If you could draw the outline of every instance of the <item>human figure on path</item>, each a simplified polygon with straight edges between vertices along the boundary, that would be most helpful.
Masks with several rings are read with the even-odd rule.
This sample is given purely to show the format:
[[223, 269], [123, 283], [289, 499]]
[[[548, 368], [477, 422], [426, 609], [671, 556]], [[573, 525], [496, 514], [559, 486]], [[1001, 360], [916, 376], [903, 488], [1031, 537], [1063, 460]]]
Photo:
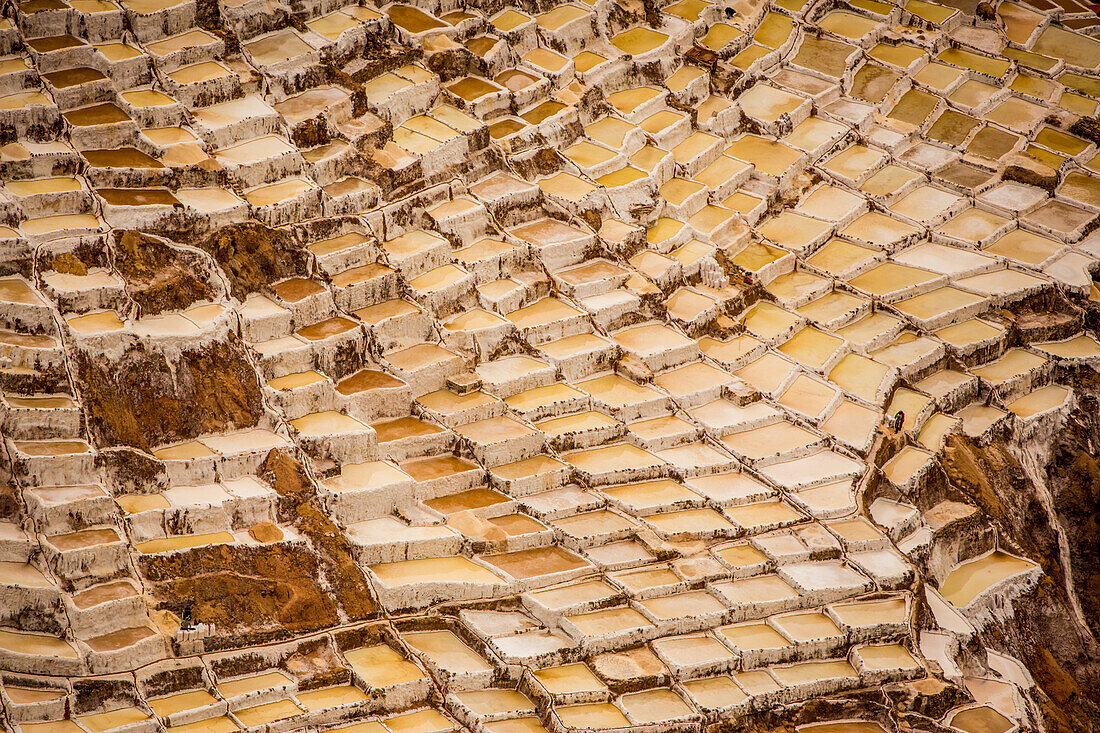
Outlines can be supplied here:
[[192, 613], [192, 602], [188, 601], [184, 607], [180, 626], [181, 630], [192, 630], [194, 627]]

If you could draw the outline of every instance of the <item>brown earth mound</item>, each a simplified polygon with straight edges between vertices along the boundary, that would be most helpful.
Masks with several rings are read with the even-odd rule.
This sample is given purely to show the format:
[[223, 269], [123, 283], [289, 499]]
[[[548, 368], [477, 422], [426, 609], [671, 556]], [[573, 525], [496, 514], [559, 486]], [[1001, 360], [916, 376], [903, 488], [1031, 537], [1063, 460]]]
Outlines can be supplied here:
[[1092, 118], [1080, 118], [1069, 127], [1069, 132], [1092, 141], [1092, 142], [1100, 144], [1100, 121]]
[[260, 470], [262, 477], [280, 494], [279, 521], [292, 523], [310, 544], [278, 542], [284, 535], [278, 527], [267, 522], [250, 528], [250, 534], [259, 541], [273, 543], [260, 546], [213, 545], [177, 553], [140, 557], [139, 566], [160, 609], [170, 609], [178, 615], [188, 601], [193, 602], [192, 615], [197, 622], [217, 624], [219, 636], [213, 643], [222, 648], [244, 646], [337, 625], [345, 620], [362, 620], [376, 615], [378, 610], [362, 572], [352, 558], [347, 539], [331, 521], [312, 504], [317, 492], [303, 468], [289, 455], [273, 449]]
[[254, 426], [262, 413], [261, 393], [255, 372], [246, 358], [241, 341], [231, 334], [226, 340], [212, 343], [200, 349], [184, 351], [178, 363], [170, 364], [163, 354], [150, 352], [139, 346], [131, 348], [118, 360], [108, 361], [100, 354], [77, 352], [75, 356], [83, 402], [92, 434], [98, 446], [128, 445], [148, 450], [157, 445], [195, 438], [199, 435]]
[[279, 627], [291, 633], [307, 632], [336, 624], [339, 620], [336, 603], [318, 584], [319, 568], [318, 558], [302, 545], [281, 544], [261, 547], [242, 547], [227, 545], [214, 545], [177, 553], [141, 557], [139, 564], [143, 574], [150, 583], [159, 607], [173, 609], [178, 615], [188, 600], [193, 602], [193, 617], [198, 622], [216, 624], [221, 633], [247, 634]]
[[174, 248], [157, 239], [135, 231], [125, 231], [115, 240], [115, 265], [126, 282], [128, 295], [140, 306], [142, 315], [153, 315], [168, 311], [185, 309], [197, 301], [214, 299], [216, 294], [202, 275], [206, 268], [199, 255]]
[[212, 255], [229, 278], [233, 296], [240, 300], [273, 282], [297, 275], [307, 275], [308, 262], [305, 250], [295, 244], [289, 235], [254, 222], [226, 226], [201, 243], [201, 247]]
[[284, 535], [281, 529], [276, 525], [269, 522], [263, 522], [253, 526], [249, 530], [249, 535], [258, 542], [266, 544], [277, 542], [283, 539]]
[[60, 253], [48, 258], [48, 262], [43, 262], [46, 270], [52, 269], [57, 272], [81, 276], [87, 275], [88, 271], [87, 264], [72, 253]]
[[[1048, 731], [1100, 731], [1100, 649], [1088, 629], [1096, 626], [1095, 573], [1073, 578], [1074, 592], [1082, 601], [1087, 617], [1084, 627], [1079, 621], [1066, 591], [1067, 575], [1062, 565], [1057, 530], [1036, 486], [999, 440], [983, 447], [968, 438], [954, 435], [948, 437], [942, 464], [951, 483], [969, 496], [997, 526], [1003, 547], [1039, 563], [1046, 574], [1033, 591], [1012, 600], [1012, 614], [982, 631], [983, 642], [990, 648], [1017, 656], [1031, 672], [1042, 694], [1037, 696]], [[1095, 541], [1097, 489], [1095, 459], [1082, 450], [1082, 436], [1070, 421], [1069, 429], [1055, 436], [1057, 447], [1047, 484], [1055, 498], [1059, 523], [1067, 536], [1072, 566], [1087, 566], [1094, 563], [1096, 552], [1089, 544]], [[1076, 420], [1094, 426], [1077, 416]]]
[[1041, 188], [1053, 195], [1059, 181], [1058, 172], [1034, 158], [1025, 154], [1013, 154], [1006, 157], [1004, 170], [1002, 176], [1004, 180], [1017, 182]]
[[281, 497], [280, 510], [297, 529], [308, 538], [320, 555], [323, 571], [341, 606], [350, 620], [360, 620], [377, 615], [378, 609], [363, 573], [355, 562], [350, 545], [344, 533], [311, 501], [315, 496], [315, 489], [303, 467], [288, 454], [273, 449], [260, 469], [260, 476], [275, 489]]

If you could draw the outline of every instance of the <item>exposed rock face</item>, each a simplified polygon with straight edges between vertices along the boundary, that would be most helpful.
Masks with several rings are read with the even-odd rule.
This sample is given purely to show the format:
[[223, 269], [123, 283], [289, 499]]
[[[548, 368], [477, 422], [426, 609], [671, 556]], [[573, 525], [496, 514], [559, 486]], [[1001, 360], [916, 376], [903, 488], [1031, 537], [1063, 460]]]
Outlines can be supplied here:
[[17, 519], [20, 511], [20, 505], [17, 491], [15, 487], [6, 481], [0, 483], [0, 519], [7, 521], [11, 521]]
[[[942, 464], [951, 484], [965, 493], [994, 524], [1003, 543], [1042, 566], [1045, 576], [1036, 589], [1011, 601], [1011, 613], [981, 632], [988, 647], [1017, 656], [1029, 670], [1042, 694], [1036, 695], [1045, 726], [1055, 731], [1100, 730], [1100, 699], [1096, 694], [1100, 681], [1100, 647], [1094, 638], [1100, 619], [1098, 612], [1097, 517], [1100, 476], [1095, 456], [1096, 398], [1087, 396], [1084, 405], [1068, 417], [1066, 427], [1056, 434], [1045, 487], [1036, 486], [1012, 454], [1012, 446], [999, 441], [981, 447], [965, 437], [949, 436]], [[1059, 531], [1069, 553], [1073, 586], [1067, 589], [1067, 572], [1063, 566]], [[1053, 497], [1056, 514], [1053, 518], [1040, 496], [1048, 488]], [[1085, 614], [1083, 626], [1068, 593], [1074, 592]]]
[[198, 301], [213, 300], [217, 293], [204, 276], [206, 264], [198, 254], [174, 248], [157, 238], [134, 231], [124, 231], [118, 235], [114, 246], [116, 267], [126, 282], [127, 295], [139, 306], [142, 315], [156, 315], [165, 311], [182, 310]]
[[1065, 541], [1070, 549], [1071, 569], [1076, 590], [1093, 636], [1100, 636], [1100, 463], [1097, 458], [1100, 454], [1100, 403], [1094, 395], [1081, 399], [1080, 407], [1068, 417], [1065, 429], [1057, 437], [1048, 476], [1059, 521], [1065, 533]]
[[242, 344], [235, 336], [183, 351], [173, 363], [161, 352], [134, 345], [117, 359], [110, 360], [85, 352], [77, 352], [75, 360], [90, 429], [103, 446], [126, 445], [145, 449], [206, 434], [255, 425], [262, 412], [261, 394], [255, 371], [247, 360]]
[[221, 545], [213, 545], [183, 552], [142, 558], [140, 569], [146, 581], [150, 583], [159, 607], [171, 609], [178, 616], [187, 600], [194, 601], [193, 612], [197, 622], [214, 624], [233, 636], [283, 638], [291, 634], [314, 630], [335, 624], [339, 619], [336, 601], [317, 584], [319, 559], [305, 546], [278, 545], [249, 548]]
[[[1006, 648], [1017, 649], [1053, 705], [1043, 710], [1052, 731], [1100, 730], [1100, 597], [1100, 447], [1097, 443], [1100, 438], [1100, 380], [1092, 370], [1085, 370], [1073, 381], [1078, 392], [1078, 407], [1066, 419], [1064, 426], [1054, 437], [1046, 478], [1058, 526], [1069, 562], [1068, 572], [1058, 575], [1052, 572], [1049, 587], [1041, 587], [1034, 599], [1020, 599], [1015, 605], [1017, 625], [1007, 624], [1002, 632]], [[1066, 597], [1065, 586], [1057, 582], [1069, 574], [1071, 591], [1083, 615], [1083, 627]], [[1017, 530], [1025, 537], [1033, 533], [1034, 521], [1020, 516]]]
[[302, 465], [285, 453], [273, 450], [262, 465], [260, 475], [282, 496], [281, 509], [287, 521], [310, 540], [321, 559], [321, 569], [338, 602], [350, 620], [361, 620], [375, 615], [378, 609], [362, 571], [355, 562], [346, 535], [316, 506], [316, 490]]
[[399, 45], [393, 43], [382, 34], [375, 31], [369, 31], [365, 37], [365, 47], [353, 67], [355, 79], [365, 81], [372, 79], [385, 72], [402, 66], [415, 60], [420, 54], [417, 49]]
[[213, 256], [229, 279], [233, 296], [239, 300], [273, 282], [289, 277], [306, 274], [306, 253], [292, 241], [288, 233], [275, 230], [258, 223], [252, 222], [224, 227], [203, 242], [201, 246]]
[[164, 465], [144, 451], [125, 446], [120, 446], [115, 448], [102, 450], [99, 457], [104, 473], [112, 483], [125, 493], [155, 493], [168, 488], [169, 484]]
[[1009, 328], [1009, 343], [1023, 345], [1039, 342], [1064, 340], [1079, 332], [1084, 324], [1085, 312], [1062, 294], [1055, 291], [1051, 291], [1016, 304], [1010, 309], [1002, 309], [994, 312], [989, 315]]
[[152, 584], [158, 605], [179, 614], [187, 601], [192, 600], [195, 622], [215, 624], [231, 636], [225, 644], [243, 645], [329, 627], [342, 622], [364, 620], [378, 613], [362, 571], [354, 564], [346, 538], [332, 522], [315, 507], [316, 491], [301, 464], [282, 451], [271, 451], [259, 473], [280, 495], [279, 519], [302, 533], [305, 543], [282, 543], [283, 533], [275, 524], [267, 523], [251, 528], [256, 541], [277, 543], [258, 547], [214, 545], [171, 554], [142, 557], [139, 565], [145, 580]]

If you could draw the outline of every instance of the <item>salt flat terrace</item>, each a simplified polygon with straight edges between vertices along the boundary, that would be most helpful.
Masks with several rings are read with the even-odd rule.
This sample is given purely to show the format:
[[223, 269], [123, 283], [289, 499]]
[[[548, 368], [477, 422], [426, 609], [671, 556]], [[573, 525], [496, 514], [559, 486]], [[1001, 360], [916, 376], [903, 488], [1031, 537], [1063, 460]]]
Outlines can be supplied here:
[[[1074, 0], [987, 3], [854, 0], [515, 3], [297, 1], [276, 10], [265, 0], [24, 0], [0, 24], [0, 423], [11, 490], [0, 525], [0, 695], [11, 733], [285, 733], [289, 731], [534, 733], [621, 728], [688, 731], [863, 688], [961, 689], [935, 720], [961, 733], [1034, 729], [1028, 671], [1006, 654], [955, 662], [1009, 599], [1036, 585], [1043, 569], [999, 540], [975, 506], [937, 495], [944, 447], [952, 440], [1045, 436], [1075, 405], [1074, 374], [1100, 365], [1100, 343], [1079, 313], [1097, 301], [1100, 197], [1100, 19]], [[800, 719], [799, 733], [894, 732], [891, 716]], [[1079, 314], [1031, 331], [1008, 316], [1019, 311]], [[193, 600], [196, 630], [180, 630], [183, 607]]]

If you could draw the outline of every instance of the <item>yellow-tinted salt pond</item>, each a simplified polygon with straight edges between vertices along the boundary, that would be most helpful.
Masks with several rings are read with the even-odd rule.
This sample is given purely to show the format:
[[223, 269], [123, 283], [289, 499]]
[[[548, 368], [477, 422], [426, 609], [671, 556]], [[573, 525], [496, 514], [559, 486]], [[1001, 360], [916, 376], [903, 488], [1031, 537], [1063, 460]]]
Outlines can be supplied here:
[[236, 710], [233, 714], [248, 728], [263, 726], [301, 714], [302, 710], [290, 700], [285, 699]]
[[561, 609], [573, 606], [609, 599], [617, 596], [619, 592], [601, 580], [590, 580], [534, 592], [530, 595], [537, 603], [551, 609]]
[[631, 726], [630, 722], [619, 709], [609, 703], [592, 703], [585, 704], [558, 706], [553, 709], [565, 728], [598, 729], [627, 728]]
[[777, 692], [781, 689], [781, 685], [765, 670], [751, 670], [734, 674], [733, 678], [737, 685], [751, 695], [763, 695]]
[[800, 373], [790, 384], [777, 399], [779, 403], [808, 417], [819, 417], [839, 393], [830, 385], [805, 373]]
[[836, 276], [862, 264], [872, 261], [876, 255], [876, 251], [839, 239], [833, 239], [808, 259], [807, 263], [831, 275]]
[[178, 726], [169, 726], [168, 729], [171, 733], [235, 733], [240, 730], [239, 726], [231, 719], [225, 715], [214, 717]]
[[22, 733], [79, 733], [83, 729], [70, 719], [63, 719], [61, 720], [32, 723], [24, 722], [17, 726], [18, 730]]
[[764, 392], [773, 393], [784, 383], [792, 372], [797, 369], [795, 364], [772, 352], [767, 353], [734, 372], [735, 376]]
[[187, 692], [174, 694], [166, 697], [149, 700], [149, 705], [158, 716], [165, 717], [180, 712], [215, 704], [218, 700], [205, 690], [194, 690]]
[[1056, 357], [1065, 358], [1091, 358], [1100, 357], [1100, 343], [1087, 333], [1083, 333], [1066, 341], [1035, 344], [1035, 348]]
[[765, 339], [770, 339], [786, 332], [796, 324], [799, 320], [797, 316], [767, 301], [760, 301], [751, 308], [741, 317], [741, 321], [750, 332]]
[[888, 733], [879, 723], [860, 721], [845, 721], [841, 722], [815, 724], [798, 728], [800, 733]]
[[768, 574], [755, 577], [737, 580], [718, 584], [718, 588], [721, 592], [723, 597], [735, 604], [752, 604], [766, 602], [797, 599], [799, 596], [798, 592], [775, 574]]
[[553, 546], [542, 548], [524, 550], [496, 555], [482, 556], [484, 561], [517, 579], [526, 579], [543, 575], [581, 569], [590, 566], [585, 560], [560, 547]]
[[455, 729], [455, 725], [445, 716], [433, 708], [428, 708], [418, 711], [396, 715], [385, 719], [385, 725], [393, 733], [449, 733]]
[[634, 511], [643, 511], [660, 506], [665, 506], [681, 502], [702, 500], [699, 495], [680, 484], [663, 478], [662, 480], [607, 487], [602, 489], [603, 493], [629, 507]]
[[613, 418], [597, 411], [585, 411], [579, 413], [568, 415], [558, 418], [549, 419], [538, 423], [538, 428], [551, 437], [557, 437], [571, 433], [582, 432], [602, 428], [611, 428], [619, 423]]
[[719, 676], [683, 682], [683, 686], [692, 699], [701, 706], [708, 709], [719, 709], [742, 704], [748, 699], [747, 693], [728, 676]]
[[934, 273], [891, 262], [886, 262], [850, 280], [850, 285], [872, 295], [880, 297], [906, 289], [916, 287], [935, 280], [938, 276]]
[[507, 713], [518, 714], [535, 714], [535, 704], [525, 695], [517, 690], [509, 689], [486, 689], [455, 693], [462, 705], [478, 716], [496, 716]]
[[408, 644], [440, 667], [454, 674], [465, 674], [481, 672], [492, 672], [493, 668], [479, 655], [452, 632], [447, 630], [406, 633], [402, 635]]
[[372, 565], [370, 570], [386, 585], [395, 586], [419, 583], [448, 582], [502, 585], [504, 581], [488, 569], [460, 556], [410, 560]]
[[265, 673], [223, 682], [215, 687], [223, 698], [228, 698], [272, 688], [288, 686], [294, 682], [283, 673], [276, 671]]
[[961, 710], [950, 715], [950, 725], [963, 733], [1005, 733], [1016, 725], [1001, 713], [995, 709], [986, 705], [980, 705]]
[[670, 689], [658, 688], [640, 692], [624, 694], [620, 699], [619, 704], [631, 717], [637, 724], [659, 724], [674, 720], [691, 717], [695, 714], [693, 709], [685, 703], [681, 697]]
[[843, 625], [855, 628], [874, 626], [880, 624], [892, 624], [897, 625], [904, 624], [907, 619], [907, 608], [905, 600], [901, 598], [843, 603], [830, 606], [831, 611]]
[[818, 442], [821, 437], [789, 422], [778, 422], [770, 425], [743, 431], [724, 437], [721, 442], [739, 455], [751, 460], [755, 460], [782, 453]]
[[781, 346], [779, 350], [804, 365], [812, 369], [821, 369], [837, 352], [843, 345], [842, 339], [824, 333], [813, 327], [809, 327], [801, 330]]
[[388, 9], [387, 13], [391, 21], [399, 27], [411, 33], [416, 34], [438, 29], [446, 28], [447, 24], [415, 7], [395, 4]]
[[353, 685], [341, 685], [337, 686], [297, 693], [296, 697], [299, 703], [309, 712], [313, 712], [343, 705], [348, 705], [362, 702], [368, 699], [365, 693]]
[[267, 206], [282, 202], [291, 200], [309, 191], [315, 190], [317, 186], [312, 182], [302, 178], [292, 178], [272, 184], [256, 187], [245, 192], [244, 197], [251, 205], [259, 207]]
[[69, 643], [62, 639], [48, 635], [25, 632], [10, 631], [5, 629], [0, 629], [0, 649], [14, 654], [53, 656], [70, 659], [75, 659], [79, 656], [76, 650]]
[[581, 662], [562, 666], [545, 668], [534, 672], [534, 677], [553, 695], [563, 695], [581, 692], [596, 691], [602, 691], [607, 689], [603, 682], [593, 674], [589, 668]]
[[988, 588], [1006, 579], [1037, 567], [1035, 563], [1009, 555], [999, 550], [982, 557], [961, 563], [946, 577], [940, 587], [940, 594], [954, 605], [961, 608], [971, 603], [977, 596]]
[[791, 643], [784, 637], [770, 626], [761, 622], [750, 622], [719, 628], [718, 633], [725, 637], [734, 648], [740, 651], [756, 651], [770, 649], [781, 649], [790, 647]]
[[234, 536], [228, 532], [216, 532], [210, 533], [169, 537], [137, 543], [134, 547], [142, 554], [150, 554], [189, 549], [218, 544], [227, 544], [235, 541]]
[[1043, 357], [1019, 348], [1009, 349], [1000, 359], [983, 366], [971, 370], [973, 374], [994, 385], [1001, 384], [1027, 372], [1042, 366], [1046, 361]]
[[611, 38], [611, 43], [628, 55], [641, 55], [658, 48], [668, 40], [668, 35], [640, 26], [618, 34]]
[[374, 688], [380, 688], [417, 681], [426, 677], [417, 666], [387, 644], [378, 644], [344, 652], [344, 657], [358, 675], [369, 685]]
[[847, 660], [835, 661], [827, 660], [825, 661], [813, 661], [794, 664], [787, 666], [779, 666], [771, 668], [772, 673], [781, 684], [792, 686], [807, 685], [829, 680], [845, 679], [852, 683], [858, 682], [859, 674]]
[[843, 632], [834, 622], [821, 612], [814, 611], [812, 612], [802, 612], [773, 617], [771, 620], [773, 625], [785, 635], [796, 643], [805, 643], [823, 639], [843, 637]]
[[1060, 385], [1049, 385], [1033, 391], [1021, 397], [1006, 405], [1008, 409], [1019, 417], [1025, 419], [1062, 405], [1070, 393], [1069, 389]]
[[676, 619], [723, 614], [727, 609], [725, 605], [705, 591], [692, 591], [688, 592], [642, 600], [637, 603], [654, 617], [664, 621]]
[[601, 610], [567, 617], [570, 622], [586, 636], [601, 636], [619, 633], [633, 629], [652, 627], [652, 625], [642, 614], [632, 608], [623, 606]]
[[126, 707], [118, 709], [91, 715], [78, 716], [77, 721], [93, 733], [99, 733], [121, 727], [134, 724], [148, 720], [150, 716], [142, 710], [134, 707]]
[[801, 158], [802, 153], [780, 142], [749, 134], [742, 137], [732, 143], [725, 151], [727, 155], [754, 165], [760, 171], [777, 177], [782, 175]]
[[750, 544], [736, 544], [714, 550], [715, 555], [736, 569], [761, 565], [769, 561], [768, 556]]
[[54, 584], [30, 563], [2, 561], [0, 565], [0, 584], [28, 587], [51, 588]]
[[668, 534], [693, 534], [709, 532], [724, 532], [729, 533], [735, 531], [735, 526], [714, 510], [709, 508], [693, 509], [664, 513], [650, 516], [645, 519], [659, 531]]
[[19, 705], [38, 703], [61, 699], [67, 695], [65, 690], [49, 688], [32, 688], [6, 684], [4, 687], [5, 692], [14, 704]]

